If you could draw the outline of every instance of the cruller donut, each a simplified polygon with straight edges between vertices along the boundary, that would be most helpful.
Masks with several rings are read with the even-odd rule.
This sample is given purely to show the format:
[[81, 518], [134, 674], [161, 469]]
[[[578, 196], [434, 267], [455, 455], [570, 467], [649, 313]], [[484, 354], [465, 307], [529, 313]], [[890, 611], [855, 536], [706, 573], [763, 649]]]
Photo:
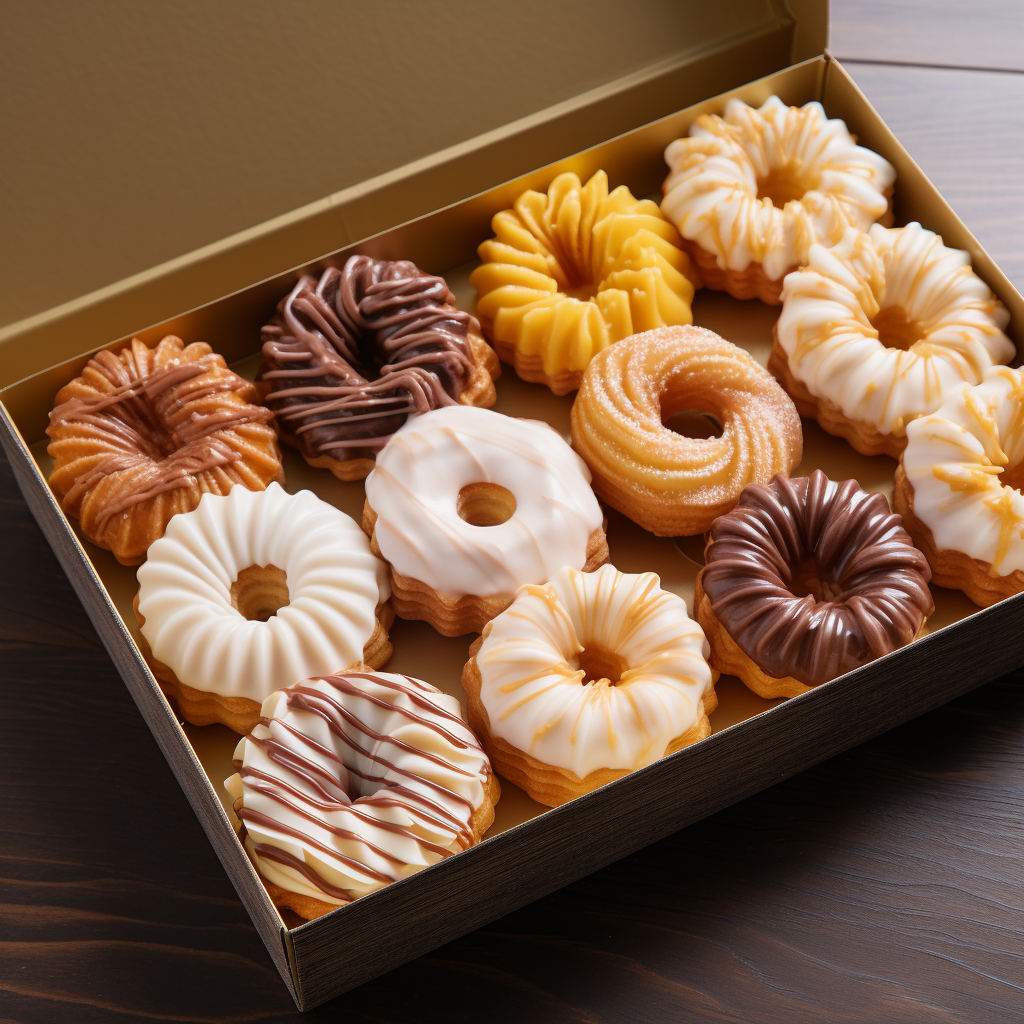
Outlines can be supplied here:
[[655, 573], [622, 574], [609, 564], [587, 574], [565, 567], [545, 585], [522, 587], [512, 605], [489, 623], [473, 646], [462, 676], [470, 720], [498, 772], [544, 804], [556, 807], [710, 735], [709, 714], [718, 706], [713, 683], [717, 677], [707, 663], [708, 645], [700, 626], [688, 617], [684, 599], [662, 589]]
[[[715, 518], [732, 508], [748, 482], [768, 482], [776, 472], [790, 472], [802, 458], [802, 429], [796, 407], [775, 380], [746, 352], [702, 327], [664, 328], [634, 336], [602, 352], [591, 362], [571, 410], [573, 445], [590, 468], [598, 496], [644, 528], [660, 536], [696, 535], [707, 530]], [[722, 436], [704, 439], [682, 436], [664, 425], [673, 414], [693, 409], [717, 417], [722, 426]]]
[[256, 725], [262, 701], [273, 691], [313, 674], [340, 670], [360, 665], [382, 666], [392, 653], [387, 630], [394, 617], [388, 602], [387, 567], [371, 553], [366, 537], [351, 518], [306, 490], [292, 496], [275, 483], [261, 493], [235, 487], [224, 497], [206, 494], [195, 511], [175, 516], [138, 573], [140, 588], [134, 604], [144, 653], [157, 680], [187, 721], [199, 726], [219, 722], [243, 734]]
[[299, 681], [266, 697], [259, 724], [237, 744], [234, 762], [239, 771], [224, 783], [233, 798], [244, 844], [274, 903], [311, 920], [477, 843], [492, 821], [501, 788], [479, 743], [463, 719], [458, 700], [417, 679], [397, 674], [352, 671]]
[[304, 275], [281, 302], [273, 319], [263, 328], [263, 361], [257, 378], [265, 402], [276, 413], [283, 440], [299, 449], [308, 464], [328, 469], [341, 480], [361, 479], [372, 469], [374, 457], [409, 415], [451, 404], [490, 406], [496, 398], [493, 380], [501, 374], [497, 357], [481, 336], [477, 320], [454, 306], [455, 299], [443, 278], [426, 274], [409, 261], [382, 261], [359, 255], [350, 257], [341, 269], [329, 268], [318, 279]]
[[553, 429], [543, 422], [517, 419], [488, 410], [452, 406], [411, 419], [386, 445], [367, 480], [363, 527], [372, 539], [372, 549], [387, 561], [391, 570], [392, 602], [399, 617], [425, 620], [446, 636], [481, 630], [487, 621], [511, 603], [515, 591], [523, 584], [545, 582], [564, 565], [588, 572], [609, 559], [602, 510], [590, 486], [590, 474], [580, 458]]
[[992, 366], [974, 388], [965, 384], [954, 388], [937, 411], [914, 421], [907, 428], [908, 442], [897, 470], [894, 503], [911, 535], [928, 557], [935, 584], [963, 591], [975, 603], [984, 607], [1024, 590], [1024, 398], [1024, 370]]
[[790, 479], [779, 474], [769, 485], [748, 485], [735, 509], [712, 524], [705, 553], [705, 565], [696, 578], [695, 613], [711, 644], [711, 664], [718, 671], [738, 676], [752, 690], [764, 698], [793, 697], [911, 642], [934, 607], [928, 585], [931, 575], [928, 565], [882, 494], [864, 492], [853, 479], [836, 484], [818, 469], [808, 477]]
[[897, 459], [907, 442], [906, 425], [917, 416], [936, 410], [950, 389], [963, 382], [977, 384], [989, 366], [1010, 361], [1015, 347], [1004, 332], [1010, 314], [972, 270], [968, 253], [945, 247], [940, 236], [913, 222], [902, 228], [887, 229], [875, 224], [867, 234], [850, 229], [835, 247], [811, 246], [807, 265], [788, 275], [783, 288], [783, 308], [774, 330], [775, 341], [768, 366], [792, 397], [802, 415], [817, 419], [827, 432], [846, 438], [857, 451], [870, 455], [885, 453]]

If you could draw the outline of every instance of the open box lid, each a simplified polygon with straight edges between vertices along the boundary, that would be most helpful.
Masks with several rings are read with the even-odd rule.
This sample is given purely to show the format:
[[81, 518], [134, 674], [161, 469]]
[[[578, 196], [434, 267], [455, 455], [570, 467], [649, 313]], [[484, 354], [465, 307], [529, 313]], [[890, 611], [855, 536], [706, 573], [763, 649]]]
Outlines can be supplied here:
[[[447, 9], [442, 35], [447, 46], [431, 71], [443, 94], [457, 96], [467, 126], [484, 131], [407, 163], [410, 136], [422, 134], [423, 117], [446, 117], [398, 71], [381, 72], [382, 45], [393, 69], [423, 65], [422, 47], [437, 36], [436, 28], [408, 31], [389, 5], [370, 5], [321, 26], [324, 32], [347, 33], [336, 67], [339, 97], [357, 96], [359, 105], [315, 100], [303, 91], [306, 47], [282, 45], [274, 52], [279, 63], [246, 99], [253, 112], [270, 106], [308, 124], [309, 151], [291, 154], [296, 159], [324, 159], [317, 138], [358, 139], [373, 152], [374, 176], [357, 180], [367, 163], [340, 161], [331, 180], [341, 189], [319, 200], [0, 330], [0, 387], [356, 242], [724, 91], [822, 53], [827, 39], [828, 0], [731, 0], [726, 4], [689, 0], [647, 0], [626, 8], [609, 0], [577, 0], [531, 23], [526, 8], [496, 3], [472, 6], [473, 16], [457, 22]], [[188, 68], [188, 88], [175, 88], [171, 98], [177, 121], [188, 124], [191, 116], [210, 125], [207, 109], [235, 62], [247, 59], [244, 33], [223, 59]], [[156, 76], [139, 79], [134, 89], [112, 95], [98, 116], [114, 120], [168, 105], [167, 84]], [[296, 201], [293, 182], [250, 165], [224, 187], [251, 192], [253, 209], [267, 209], [269, 188], [283, 210]], [[112, 223], [104, 236], [89, 235], [94, 264], [129, 238], [145, 263], [145, 232], [132, 222]], [[162, 159], [166, 141], [156, 118], [151, 153], [139, 153], [139, 165], [156, 178], [178, 174], [175, 161]], [[188, 160], [203, 162], [205, 145], [211, 167], [224, 162], [222, 136], [209, 132], [188, 137]], [[200, 225], [219, 194], [213, 181], [206, 196], [184, 195], [174, 214]], [[467, 79], [467, 62], [458, 58], [471, 48], [494, 56], [495, 74]], [[45, 180], [23, 182], [22, 204], [30, 210], [47, 202]], [[137, 48], [167, 51], [152, 30], [133, 41]], [[385, 127], [366, 138], [367, 107]], [[236, 17], [224, 8], [203, 14], [212, 22]], [[114, 155], [79, 153], [80, 162], [114, 160]], [[536, 102], [560, 95], [558, 103], [536, 111]], [[281, 82], [292, 83], [295, 95], [281, 98]]]

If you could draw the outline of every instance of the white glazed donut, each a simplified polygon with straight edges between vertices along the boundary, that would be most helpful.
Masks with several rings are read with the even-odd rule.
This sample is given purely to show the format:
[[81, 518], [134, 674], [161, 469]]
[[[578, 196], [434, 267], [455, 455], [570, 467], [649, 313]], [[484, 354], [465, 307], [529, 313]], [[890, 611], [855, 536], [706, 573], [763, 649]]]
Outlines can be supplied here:
[[500, 773], [546, 803], [557, 804], [651, 763], [710, 732], [707, 715], [716, 705], [708, 643], [700, 626], [689, 618], [683, 598], [662, 589], [655, 573], [623, 574], [606, 564], [590, 574], [563, 567], [546, 585], [522, 587], [512, 605], [488, 624], [463, 673], [472, 724]]
[[[224, 496], [205, 494], [195, 510], [172, 517], [163, 537], [150, 546], [146, 563], [138, 570], [141, 631], [155, 659], [169, 668], [184, 685], [225, 698], [243, 698], [261, 704], [273, 691], [314, 674], [343, 670], [363, 661], [364, 648], [377, 628], [377, 607], [389, 594], [386, 567], [374, 556], [360, 527], [349, 517], [306, 490], [292, 496], [274, 482], [263, 492], [234, 487]], [[275, 566], [284, 572], [288, 601], [265, 621], [246, 618], [236, 606], [231, 585], [252, 566]]]
[[[602, 511], [590, 485], [590, 474], [584, 462], [552, 428], [541, 422], [513, 418], [485, 409], [452, 405], [412, 418], [387, 442], [366, 482], [367, 506], [377, 518], [364, 522], [383, 558], [392, 566], [397, 614], [414, 618], [402, 608], [401, 578], [418, 583], [444, 598], [485, 598], [508, 603], [520, 585], [547, 581], [563, 565], [582, 570], [594, 553], [596, 536], [604, 544]], [[504, 495], [502, 514], [495, 525], [477, 523], [463, 508], [463, 499], [481, 488]]]
[[[986, 604], [1024, 588], [1024, 496], [1019, 488], [1024, 461], [1024, 371], [1005, 367], [991, 367], [980, 384], [973, 387], [963, 384], [953, 389], [937, 411], [913, 421], [907, 428], [908, 441], [900, 465], [910, 492], [897, 486], [897, 508], [902, 516], [926, 527], [930, 534], [924, 548], [940, 585], [963, 588], [976, 603]], [[972, 574], [955, 556], [957, 552], [974, 561], [980, 571]], [[918, 541], [913, 525], [907, 527]]]
[[225, 782], [243, 826], [245, 847], [278, 905], [289, 906], [307, 918], [319, 915], [475, 844], [493, 819], [493, 804], [501, 793], [487, 757], [462, 717], [458, 700], [417, 679], [390, 673], [350, 672], [301, 681], [268, 697], [263, 705], [261, 722], [236, 747], [235, 763], [241, 770]]
[[903, 228], [887, 229], [875, 224], [867, 235], [850, 229], [836, 247], [811, 246], [807, 266], [787, 276], [783, 290], [783, 308], [776, 327], [777, 346], [772, 360], [783, 358], [791, 376], [816, 400], [832, 405], [834, 425], [820, 409], [813, 411], [830, 431], [848, 436], [855, 447], [871, 455], [883, 450], [897, 456], [905, 441], [907, 424], [917, 416], [936, 410], [951, 388], [961, 383], [977, 384], [990, 366], [1010, 360], [1015, 346], [1003, 332], [1010, 315], [971, 268], [968, 253], [946, 247], [939, 236], [914, 222]]
[[816, 242], [835, 243], [849, 225], [865, 230], [887, 212], [886, 193], [895, 180], [895, 169], [880, 156], [856, 144], [842, 119], [828, 120], [820, 103], [813, 102], [799, 108], [787, 106], [775, 95], [756, 110], [736, 98], [729, 101], [723, 117], [703, 114], [691, 126], [689, 137], [673, 141], [664, 152], [670, 172], [664, 183], [662, 209], [684, 237], [715, 258], [720, 269], [738, 272], [757, 262], [769, 279], [780, 280], [790, 269], [805, 262], [809, 246]]

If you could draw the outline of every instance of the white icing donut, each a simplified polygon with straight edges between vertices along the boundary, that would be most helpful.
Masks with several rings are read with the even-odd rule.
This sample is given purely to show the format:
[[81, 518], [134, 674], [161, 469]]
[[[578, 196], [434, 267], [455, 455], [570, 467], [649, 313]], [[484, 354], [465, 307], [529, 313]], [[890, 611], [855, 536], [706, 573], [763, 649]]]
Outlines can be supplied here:
[[344, 904], [472, 845], [480, 838], [473, 821], [488, 795], [491, 764], [463, 719], [458, 700], [421, 681], [392, 673], [353, 672], [305, 680], [270, 695], [262, 706], [263, 721], [236, 747], [235, 758], [243, 767], [224, 784], [232, 796], [243, 801], [237, 812], [246, 830], [245, 845], [259, 871], [271, 883], [327, 903]]
[[[581, 569], [587, 561], [587, 541], [603, 524], [603, 514], [590, 485], [590, 471], [566, 442], [546, 423], [512, 418], [486, 409], [452, 405], [412, 418], [387, 442], [366, 482], [367, 501], [376, 514], [375, 536], [381, 553], [397, 573], [422, 582], [440, 594], [489, 596], [511, 594], [522, 584], [543, 582], [565, 564]], [[509, 520], [494, 526], [471, 525], [457, 513], [460, 490], [477, 483], [496, 484], [512, 493], [516, 509]]]
[[[671, 172], [664, 183], [662, 209], [684, 237], [716, 256], [720, 268], [742, 272], [753, 261], [761, 264], [767, 277], [777, 281], [790, 269], [805, 262], [809, 246], [818, 241], [835, 243], [849, 225], [865, 230], [887, 210], [885, 191], [895, 182], [895, 169], [879, 155], [857, 145], [841, 119], [828, 120], [820, 103], [812, 102], [800, 108], [787, 106], [775, 95], [755, 110], [736, 98], [728, 101], [724, 116], [702, 115], [692, 124], [689, 137], [671, 142], [664, 155]], [[769, 196], [773, 191], [789, 198], [783, 205], [775, 205]]]
[[[169, 667], [183, 684], [224, 697], [244, 697], [260, 703], [273, 691], [314, 674], [341, 670], [361, 662], [364, 646], [375, 630], [377, 605], [390, 594], [385, 565], [373, 555], [362, 529], [349, 517], [306, 490], [292, 496], [274, 482], [263, 492], [234, 487], [224, 496], [205, 494], [195, 510], [173, 516], [163, 537], [150, 546], [146, 562], [139, 568], [139, 611], [146, 620], [141, 630], [156, 659]], [[244, 569], [273, 565], [286, 573], [289, 602], [265, 621], [246, 619], [232, 603], [231, 586]]]
[[[1010, 316], [985, 283], [972, 272], [968, 253], [943, 246], [941, 237], [915, 223], [891, 230], [874, 224], [867, 235], [851, 229], [835, 247], [811, 246], [807, 266], [786, 276], [782, 293], [783, 307], [777, 326], [778, 342], [785, 351], [791, 373], [816, 397], [836, 404], [849, 420], [870, 424], [884, 434], [904, 435], [909, 420], [937, 409], [950, 388], [965, 381], [976, 385], [990, 366], [1010, 360], [1015, 347], [1003, 332]], [[912, 344], [906, 349], [885, 346], [877, 328], [889, 322]]]
[[991, 563], [993, 573], [1003, 577], [1024, 568], [1024, 496], [1017, 488], [1002, 484], [999, 471], [1024, 465], [1024, 371], [1005, 367], [991, 367], [980, 384], [973, 387], [963, 384], [953, 389], [936, 412], [913, 421], [907, 428], [908, 442], [901, 461], [913, 491], [913, 513], [931, 530], [937, 550], [959, 551], [976, 560]]
[[[713, 681], [708, 663], [709, 645], [700, 626], [688, 617], [684, 599], [661, 589], [659, 577], [653, 573], [623, 574], [608, 564], [588, 574], [564, 567], [545, 585], [523, 587], [510, 607], [491, 622], [475, 658], [481, 676], [480, 697], [489, 719], [490, 733], [545, 764], [572, 771], [581, 779], [600, 768], [635, 770], [664, 756], [671, 742], [698, 723], [699, 701]], [[617, 683], [603, 678], [584, 685], [585, 671], [579, 667], [581, 652], [595, 647], [621, 659], [625, 666]]]

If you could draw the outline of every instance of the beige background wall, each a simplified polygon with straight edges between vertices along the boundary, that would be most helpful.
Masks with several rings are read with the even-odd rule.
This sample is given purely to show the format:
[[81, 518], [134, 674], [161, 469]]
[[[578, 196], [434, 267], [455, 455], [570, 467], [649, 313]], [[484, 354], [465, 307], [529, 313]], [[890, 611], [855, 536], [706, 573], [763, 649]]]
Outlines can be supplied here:
[[524, 116], [687, 49], [688, 41], [779, 14], [774, 0], [730, 0], [730, 17], [714, 22], [713, 5], [665, 0], [423, 0], [161, 0], [0, 0], [0, 325], [29, 316], [365, 179]]

